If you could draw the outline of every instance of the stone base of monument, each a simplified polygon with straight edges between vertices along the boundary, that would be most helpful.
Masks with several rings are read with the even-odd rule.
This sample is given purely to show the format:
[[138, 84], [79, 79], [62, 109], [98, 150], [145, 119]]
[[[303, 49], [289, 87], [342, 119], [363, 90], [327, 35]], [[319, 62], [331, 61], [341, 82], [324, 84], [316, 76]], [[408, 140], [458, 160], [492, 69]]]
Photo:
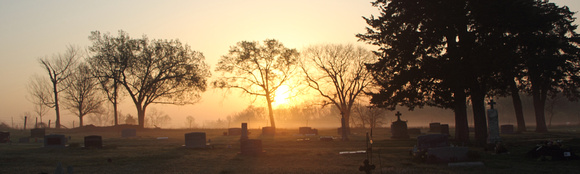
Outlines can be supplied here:
[[240, 141], [240, 150], [241, 150], [240, 154], [245, 155], [259, 155], [265, 152], [262, 147], [262, 141], [258, 139], [246, 139], [248, 140], [244, 140]]
[[274, 136], [276, 133], [276, 129], [272, 127], [263, 127], [262, 130], [262, 135], [265, 136]]

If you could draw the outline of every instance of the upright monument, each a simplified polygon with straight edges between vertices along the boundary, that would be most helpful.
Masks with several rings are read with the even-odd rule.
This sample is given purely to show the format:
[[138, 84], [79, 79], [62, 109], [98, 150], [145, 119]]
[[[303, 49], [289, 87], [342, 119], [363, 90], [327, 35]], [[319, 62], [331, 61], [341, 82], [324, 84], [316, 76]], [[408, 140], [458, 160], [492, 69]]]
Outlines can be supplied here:
[[490, 105], [490, 109], [487, 110], [488, 122], [488, 144], [496, 144], [496, 143], [501, 141], [501, 139], [499, 135], [499, 128], [498, 117], [498, 113], [497, 109], [494, 109], [494, 104], [496, 104], [497, 103], [492, 100], [488, 103]]
[[391, 129], [392, 137], [390, 138], [397, 139], [408, 139], [409, 137], [408, 133], [407, 132], [407, 125], [406, 121], [403, 121], [400, 119], [401, 113], [397, 111], [397, 113], [395, 114], [397, 117], [397, 121], [391, 123]]

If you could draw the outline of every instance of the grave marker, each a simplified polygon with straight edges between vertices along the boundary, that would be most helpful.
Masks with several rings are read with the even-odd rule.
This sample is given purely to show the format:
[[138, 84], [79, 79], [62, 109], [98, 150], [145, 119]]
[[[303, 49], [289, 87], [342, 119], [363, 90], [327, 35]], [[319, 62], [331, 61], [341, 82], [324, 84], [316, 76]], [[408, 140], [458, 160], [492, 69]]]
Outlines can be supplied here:
[[493, 105], [496, 104], [492, 99], [488, 104], [490, 105], [490, 109], [487, 110], [488, 122], [488, 130], [489, 134], [488, 139], [488, 144], [496, 144], [497, 142], [501, 142], [501, 139], [499, 135], [499, 130], [498, 115], [498, 111], [495, 109], [494, 109]]
[[123, 138], [135, 137], [137, 136], [136, 133], [136, 129], [123, 129], [121, 133]]
[[49, 148], [64, 148], [66, 143], [66, 139], [64, 135], [60, 134], [50, 134], [44, 136], [44, 147]]
[[44, 138], [45, 136], [45, 129], [43, 128], [34, 128], [36, 129], [31, 129], [30, 132], [31, 132], [31, 136], [29, 137], [34, 138]]
[[450, 134], [449, 129], [449, 125], [447, 124], [441, 124], [440, 126], [441, 132], [439, 133], [447, 135], [449, 136]]
[[437, 122], [433, 122], [435, 123], [430, 123], [429, 126], [429, 132], [431, 132], [440, 133], [441, 131], [441, 124]]
[[102, 137], [97, 135], [92, 135], [88, 136], [85, 136], [84, 139], [84, 147], [87, 148], [101, 148], [103, 147], [102, 142]]
[[185, 134], [185, 147], [190, 148], [206, 148], [206, 133], [204, 132], [191, 132]]
[[391, 129], [392, 137], [390, 138], [397, 139], [408, 139], [409, 137], [408, 133], [407, 132], [407, 125], [406, 121], [403, 121], [400, 119], [401, 113], [397, 111], [397, 113], [395, 114], [397, 117], [397, 121], [391, 123]]
[[305, 135], [310, 134], [318, 135], [318, 131], [317, 129], [313, 129], [310, 127], [299, 127], [299, 134]]
[[247, 123], [242, 123], [241, 126], [242, 127], [241, 130], [241, 140], [247, 140], [248, 138], [248, 130]]
[[5, 131], [1, 131], [3, 132], [0, 132], [0, 143], [8, 143], [10, 140], [10, 132]]

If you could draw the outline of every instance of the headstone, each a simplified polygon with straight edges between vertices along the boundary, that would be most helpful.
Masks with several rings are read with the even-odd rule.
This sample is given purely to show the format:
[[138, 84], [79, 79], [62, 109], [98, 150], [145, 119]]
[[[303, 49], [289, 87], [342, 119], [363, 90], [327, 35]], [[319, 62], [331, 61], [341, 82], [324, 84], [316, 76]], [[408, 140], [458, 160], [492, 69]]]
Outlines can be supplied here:
[[228, 131], [228, 135], [231, 136], [240, 136], [241, 134], [241, 128], [229, 128]]
[[431, 132], [440, 133], [441, 131], [441, 124], [437, 122], [433, 122], [435, 123], [430, 123], [429, 126], [429, 132]]
[[447, 135], [441, 134], [430, 134], [426, 135], [422, 135], [417, 137], [417, 149], [420, 150], [427, 150], [428, 148], [443, 147], [449, 146], [448, 137]]
[[191, 132], [185, 134], [185, 147], [190, 148], [205, 148], [206, 146], [206, 133], [204, 132]]
[[453, 147], [449, 146], [447, 147], [439, 147], [431, 148], [427, 149], [427, 153], [429, 156], [431, 160], [436, 160], [431, 162], [457, 162], [469, 160], [468, 159], [467, 155], [468, 149], [467, 147]]
[[242, 123], [241, 126], [242, 127], [241, 130], [241, 140], [247, 140], [248, 138], [248, 130], [247, 123]]
[[441, 133], [441, 134], [450, 135], [449, 129], [449, 125], [447, 124], [442, 124], [440, 125]]
[[44, 136], [44, 147], [51, 148], [64, 148], [66, 143], [66, 139], [64, 135], [60, 134], [50, 134]]
[[136, 129], [123, 129], [121, 135], [122, 133], [122, 137], [124, 138], [135, 137], [137, 136], [136, 131]]
[[488, 122], [488, 143], [491, 144], [496, 144], [496, 143], [501, 141], [501, 139], [499, 135], [499, 130], [498, 115], [498, 111], [495, 109], [494, 109], [493, 105], [496, 104], [492, 99], [488, 104], [490, 105], [490, 109], [487, 110]]
[[29, 137], [34, 138], [44, 138], [45, 136], [45, 129], [43, 128], [34, 128], [36, 129], [31, 129], [30, 132], [31, 132], [31, 136]]
[[408, 128], [408, 131], [407, 129], [408, 134], [413, 135], [420, 135], [421, 133], [421, 129], [419, 128]]
[[5, 131], [1, 131], [3, 132], [0, 132], [0, 143], [8, 143], [10, 140], [10, 132]]
[[262, 153], [263, 152], [262, 147], [262, 141], [258, 139], [246, 139], [248, 140], [241, 141], [241, 154], [244, 155], [258, 155]]
[[395, 114], [397, 117], [397, 121], [391, 123], [391, 129], [392, 137], [390, 138], [397, 139], [408, 139], [409, 137], [408, 133], [407, 132], [407, 125], [406, 121], [403, 121], [400, 119], [401, 113], [397, 111], [397, 113]]
[[502, 125], [500, 126], [501, 130], [501, 133], [504, 134], [512, 134], [516, 133], [514, 131], [514, 125], [507, 124], [509, 125]]
[[262, 135], [271, 136], [275, 135], [275, 128], [271, 127], [263, 127], [262, 130]]
[[85, 136], [84, 139], [84, 147], [87, 148], [101, 148], [103, 147], [102, 142], [102, 137], [97, 135], [92, 135], [88, 136]]
[[313, 129], [310, 127], [299, 127], [299, 134], [305, 135], [312, 134], [310, 135], [314, 134], [312, 135], [318, 135], [318, 131], [317, 129]]

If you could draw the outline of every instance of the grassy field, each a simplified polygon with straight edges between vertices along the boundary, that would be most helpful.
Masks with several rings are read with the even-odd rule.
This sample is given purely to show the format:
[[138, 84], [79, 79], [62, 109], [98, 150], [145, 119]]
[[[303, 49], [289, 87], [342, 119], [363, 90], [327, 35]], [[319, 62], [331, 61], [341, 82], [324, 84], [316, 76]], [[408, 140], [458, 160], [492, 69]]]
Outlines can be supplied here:
[[[258, 156], [248, 156], [240, 155], [239, 136], [223, 136], [224, 130], [172, 130], [150, 129], [138, 130], [136, 138], [121, 138], [121, 131], [112, 129], [72, 130], [60, 130], [48, 129], [46, 134], [63, 134], [71, 137], [68, 148], [43, 148], [41, 143], [35, 143], [33, 138], [31, 143], [17, 143], [18, 138], [30, 136], [30, 131], [10, 130], [13, 143], [0, 145], [0, 173], [53, 173], [60, 162], [66, 172], [67, 166], [72, 166], [74, 173], [223, 173], [361, 173], [358, 168], [366, 158], [365, 154], [338, 155], [342, 151], [362, 150], [366, 149], [365, 136], [366, 130], [353, 130], [350, 141], [319, 141], [318, 136], [306, 137], [297, 135], [298, 129], [277, 130], [277, 135], [273, 137], [262, 137], [259, 130], [250, 130], [250, 138], [261, 139], [265, 153]], [[543, 140], [563, 140], [565, 145], [575, 147], [577, 155], [580, 147], [579, 127], [566, 127], [552, 130], [544, 135], [530, 132], [501, 136], [511, 154], [497, 155], [477, 147], [469, 147], [479, 158], [473, 160], [484, 162], [485, 167], [449, 167], [445, 164], [428, 164], [414, 161], [408, 151], [417, 143], [414, 135], [408, 140], [391, 140], [388, 129], [374, 129], [373, 162], [378, 168], [372, 173], [425, 173], [578, 173], [580, 169], [579, 161], [541, 161], [524, 157], [526, 152], [534, 148], [537, 143]], [[211, 139], [212, 149], [192, 149], [184, 148], [184, 134], [189, 132], [206, 132], [207, 139]], [[83, 146], [83, 136], [98, 135], [103, 136], [103, 149], [86, 149], [75, 145]], [[320, 135], [338, 136], [336, 129], [320, 130]], [[308, 137], [311, 141], [297, 141]], [[168, 137], [168, 139], [157, 139], [157, 137]]]

